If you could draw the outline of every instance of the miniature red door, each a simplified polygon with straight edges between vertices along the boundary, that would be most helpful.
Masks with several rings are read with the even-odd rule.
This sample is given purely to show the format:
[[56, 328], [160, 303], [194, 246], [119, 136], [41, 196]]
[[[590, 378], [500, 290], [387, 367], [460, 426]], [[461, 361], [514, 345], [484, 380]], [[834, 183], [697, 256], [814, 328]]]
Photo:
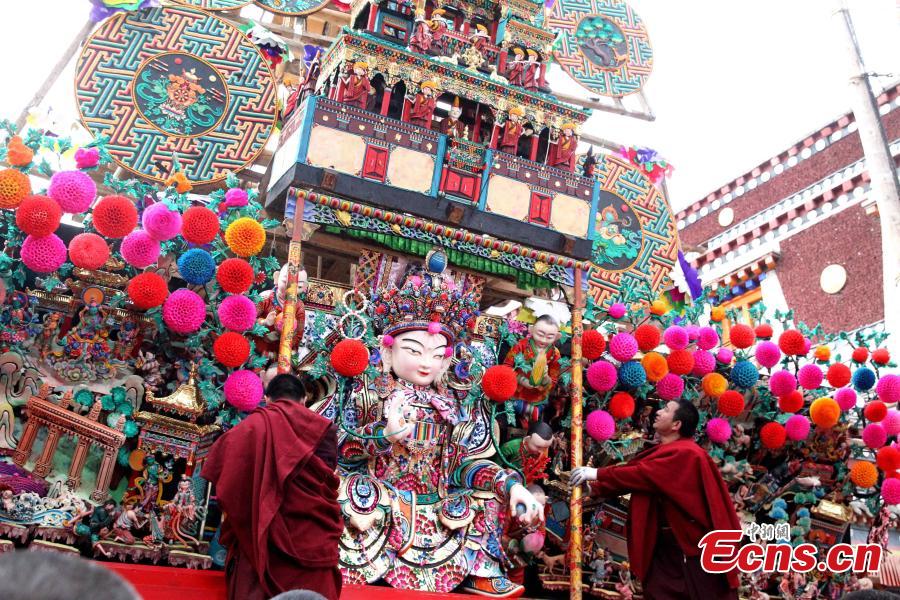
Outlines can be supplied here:
[[386, 148], [371, 146], [367, 146], [362, 173], [363, 178], [384, 182], [386, 174], [386, 170], [388, 159], [388, 152]]
[[445, 172], [445, 177], [443, 190], [445, 193], [464, 198], [474, 202], [476, 199], [479, 191], [480, 177], [476, 175], [460, 173], [448, 168]]
[[545, 226], [549, 226], [550, 222], [550, 217], [552, 198], [550, 195], [536, 192], [532, 192], [529, 213], [529, 222]]

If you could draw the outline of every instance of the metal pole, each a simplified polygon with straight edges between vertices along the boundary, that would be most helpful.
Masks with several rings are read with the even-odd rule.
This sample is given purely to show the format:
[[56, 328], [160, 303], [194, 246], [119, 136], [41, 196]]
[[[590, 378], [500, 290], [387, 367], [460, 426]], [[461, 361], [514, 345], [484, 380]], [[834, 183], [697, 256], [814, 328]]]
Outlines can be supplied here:
[[27, 119], [29, 110], [35, 106], [39, 106], [43, 101], [71, 60], [78, 55], [78, 50], [82, 42], [90, 33], [95, 24], [92, 20], [88, 19], [70, 43], [59, 59], [47, 78], [44, 81], [20, 114], [16, 121], [16, 128], [21, 131]]
[[[582, 337], [583, 333], [582, 310], [584, 302], [582, 286], [582, 270], [576, 267], [574, 275], [574, 305], [572, 313], [572, 349], [571, 353], [572, 377], [570, 448], [571, 470], [582, 465], [582, 438], [583, 426], [582, 403]], [[570, 505], [569, 567], [570, 571], [570, 600], [582, 600], [582, 486], [575, 486], [572, 490]]]
[[877, 206], [881, 228], [885, 330], [892, 334], [890, 341], [897, 345], [900, 331], [900, 282], [900, 185], [877, 105], [862, 58], [850, 15], [844, 0], [839, 0], [833, 16], [840, 35], [845, 42], [850, 72], [850, 87], [853, 93], [853, 110], [871, 182], [871, 190]]
[[290, 373], [292, 366], [292, 343], [294, 335], [293, 331], [296, 323], [296, 310], [298, 295], [298, 284], [299, 272], [302, 267], [302, 254], [301, 250], [305, 196], [299, 196], [297, 200], [291, 238], [288, 255], [288, 285], [286, 294], [278, 356], [278, 373]]

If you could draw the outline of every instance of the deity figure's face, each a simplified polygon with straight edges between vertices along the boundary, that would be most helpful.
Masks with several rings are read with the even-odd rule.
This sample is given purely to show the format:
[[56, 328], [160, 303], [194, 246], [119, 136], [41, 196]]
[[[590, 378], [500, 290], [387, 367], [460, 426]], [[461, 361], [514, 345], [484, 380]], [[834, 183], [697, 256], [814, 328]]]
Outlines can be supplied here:
[[510, 113], [509, 118], [511, 122], [515, 123], [520, 121], [521, 117], [516, 113]]
[[442, 334], [432, 334], [424, 330], [417, 330], [396, 335], [392, 347], [382, 347], [382, 356], [387, 366], [391, 368], [397, 377], [415, 385], [426, 386], [432, 385], [443, 373], [449, 366], [451, 358], [447, 355], [448, 341]]
[[454, 106], [450, 108], [450, 116], [454, 119], [459, 119], [462, 113], [462, 109], [460, 107]]
[[179, 492], [180, 491], [185, 492], [189, 490], [191, 482], [188, 480], [181, 480], [178, 485]]
[[531, 337], [536, 347], [540, 350], [546, 350], [551, 346], [559, 339], [560, 335], [559, 327], [552, 323], [544, 321], [538, 321], [531, 328]]

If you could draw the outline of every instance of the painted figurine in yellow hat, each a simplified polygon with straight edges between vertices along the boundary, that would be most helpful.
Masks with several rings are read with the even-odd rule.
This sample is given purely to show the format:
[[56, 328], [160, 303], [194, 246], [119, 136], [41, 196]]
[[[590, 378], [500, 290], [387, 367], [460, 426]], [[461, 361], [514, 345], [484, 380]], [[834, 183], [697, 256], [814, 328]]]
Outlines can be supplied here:
[[575, 153], [578, 143], [578, 138], [576, 134], [577, 127], [573, 122], [568, 122], [561, 125], [560, 129], [562, 133], [556, 133], [555, 140], [551, 140], [551, 147], [548, 157], [548, 164], [553, 167], [572, 172], [575, 164]]
[[529, 48], [527, 51], [527, 60], [523, 66], [523, 80], [522, 87], [528, 90], [533, 91], [537, 90], [539, 86], [539, 77], [540, 63], [538, 62], [539, 54], [534, 50]]
[[513, 55], [508, 61], [509, 68], [506, 73], [506, 77], [511, 85], [523, 86], [524, 82], [525, 52], [521, 47], [513, 47], [512, 50]]
[[409, 112], [409, 122], [420, 127], [430, 128], [433, 115], [436, 105], [436, 97], [438, 93], [437, 82], [429, 80], [421, 83], [419, 92], [412, 97], [406, 98], [411, 104]]
[[414, 25], [414, 31], [409, 42], [409, 48], [414, 51], [423, 54], [427, 54], [432, 46], [433, 39], [433, 35], [428, 21], [425, 20], [423, 11], [420, 10], [416, 12], [416, 17]]
[[358, 61], [352, 64], [352, 73], [345, 73], [341, 78], [342, 87], [339, 99], [343, 103], [363, 109], [367, 108], [369, 96], [373, 91], [371, 87], [368, 75], [368, 64], [364, 61]]
[[523, 132], [523, 124], [521, 120], [524, 115], [524, 110], [518, 106], [514, 106], [509, 111], [509, 117], [504, 125], [502, 137], [499, 142], [499, 149], [503, 152], [514, 155], [517, 155], [519, 140]]

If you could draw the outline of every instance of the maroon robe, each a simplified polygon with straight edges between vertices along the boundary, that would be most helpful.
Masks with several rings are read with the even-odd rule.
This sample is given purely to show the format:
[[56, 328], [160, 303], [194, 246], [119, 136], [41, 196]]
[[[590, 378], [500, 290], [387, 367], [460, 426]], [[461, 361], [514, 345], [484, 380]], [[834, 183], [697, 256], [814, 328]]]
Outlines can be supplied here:
[[431, 46], [433, 37], [427, 23], [423, 21], [417, 21], [415, 27], [415, 31], [409, 42], [409, 49], [426, 55]]
[[[596, 481], [592, 483], [592, 494], [607, 498], [630, 493], [627, 542], [631, 570], [641, 578], [645, 590], [658, 582], [664, 587], [671, 583], [671, 572], [666, 573], [660, 568], [656, 578], [650, 565], [657, 565], [662, 552], [680, 548], [684, 557], [695, 559], [701, 553], [697, 545], [705, 534], [713, 530], [738, 530], [742, 529], [730, 495], [717, 467], [708, 453], [691, 439], [683, 438], [670, 443], [657, 445], [638, 454], [626, 464], [598, 469]], [[727, 583], [722, 595], [710, 594], [706, 598], [727, 597], [727, 588], [738, 589], [738, 576], [736, 570], [727, 573]], [[672, 543], [664, 546], [660, 542], [660, 552], [655, 555], [661, 531], [661, 523], [671, 528]], [[668, 581], [652, 581], [669, 576]], [[664, 591], [659, 597], [667, 598]]]
[[366, 109], [369, 95], [370, 83], [367, 77], [363, 76], [359, 76], [354, 73], [345, 81], [340, 101], [351, 106], [356, 106], [362, 109]]
[[568, 171], [572, 171], [574, 165], [573, 159], [578, 143], [577, 137], [574, 135], [567, 137], [562, 133], [555, 145], [555, 152], [552, 160], [549, 164], [553, 167]]
[[523, 72], [523, 82], [521, 85], [528, 90], [536, 90], [538, 87], [538, 75], [540, 64], [536, 62], [529, 61], [524, 63]]
[[447, 116], [440, 123], [441, 133], [452, 137], [464, 139], [466, 126], [461, 120]]
[[515, 122], [508, 119], [504, 126], [503, 133], [499, 143], [499, 150], [513, 155], [517, 154], [519, 139], [523, 131], [523, 125], [521, 121]]
[[430, 127], [430, 123], [436, 106], [436, 100], [435, 96], [427, 97], [421, 93], [416, 94], [415, 98], [411, 103], [411, 107], [409, 115], [409, 123], [423, 127]]
[[340, 596], [341, 576], [338, 566], [338, 545], [343, 525], [337, 498], [339, 481], [334, 471], [336, 463], [336, 433], [331, 421], [309, 410], [300, 401], [276, 400], [250, 414], [246, 419], [214, 443], [201, 474], [215, 486], [215, 493], [224, 513], [221, 541], [228, 549], [227, 573], [229, 597], [250, 600], [270, 597], [291, 589], [313, 590], [332, 600]]
[[520, 60], [513, 60], [509, 69], [507, 72], [507, 79], [511, 85], [522, 86], [524, 85], [524, 68], [525, 64]]
[[445, 34], [448, 28], [446, 24], [442, 21], [440, 22], [434, 22], [432, 29], [432, 45], [439, 54], [442, 54], [444, 50], [446, 42], [445, 38]]

